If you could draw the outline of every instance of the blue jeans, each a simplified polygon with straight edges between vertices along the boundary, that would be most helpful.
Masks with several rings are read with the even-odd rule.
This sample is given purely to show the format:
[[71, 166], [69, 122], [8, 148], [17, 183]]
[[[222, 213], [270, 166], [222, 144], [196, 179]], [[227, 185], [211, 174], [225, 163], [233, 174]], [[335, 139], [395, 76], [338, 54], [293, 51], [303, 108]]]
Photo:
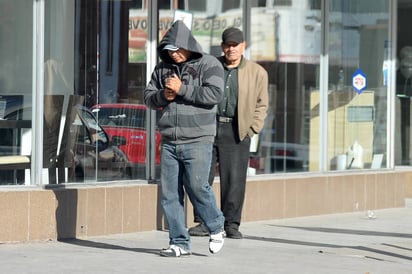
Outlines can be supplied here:
[[209, 171], [211, 163], [212, 151], [212, 143], [197, 143], [179, 144], [178, 145], [167, 143], [162, 144], [161, 159], [161, 189], [162, 193], [161, 202], [169, 229], [169, 244], [173, 244], [181, 247], [187, 250], [191, 250], [190, 236], [187, 230], [184, 203], [184, 194], [187, 193], [190, 200], [203, 222], [212, 234], [223, 231], [224, 219], [223, 215], [217, 205], [214, 193], [208, 182]]

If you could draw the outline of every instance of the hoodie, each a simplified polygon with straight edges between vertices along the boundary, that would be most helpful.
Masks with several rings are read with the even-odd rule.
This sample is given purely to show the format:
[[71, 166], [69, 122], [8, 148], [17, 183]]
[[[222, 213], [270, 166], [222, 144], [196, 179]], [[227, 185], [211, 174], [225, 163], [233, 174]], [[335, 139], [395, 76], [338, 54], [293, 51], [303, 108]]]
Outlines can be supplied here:
[[[191, 32], [182, 21], [177, 20], [166, 33], [157, 48], [161, 61], [155, 68], [151, 75], [151, 79], [144, 91], [144, 101], [147, 106], [151, 108], [160, 110], [161, 115], [158, 121], [158, 127], [162, 137], [162, 141], [176, 144], [196, 142], [213, 142], [216, 131], [216, 106], [222, 98], [224, 82], [223, 78], [224, 74], [222, 65], [215, 57], [204, 53], [200, 45], [193, 36]], [[174, 101], [167, 101], [164, 94], [165, 83], [165, 79], [176, 73], [182, 82], [182, 85]], [[186, 49], [192, 53], [190, 58], [185, 63], [177, 64], [169, 57], [168, 52], [163, 48], [168, 44], [172, 44], [177, 47]]]

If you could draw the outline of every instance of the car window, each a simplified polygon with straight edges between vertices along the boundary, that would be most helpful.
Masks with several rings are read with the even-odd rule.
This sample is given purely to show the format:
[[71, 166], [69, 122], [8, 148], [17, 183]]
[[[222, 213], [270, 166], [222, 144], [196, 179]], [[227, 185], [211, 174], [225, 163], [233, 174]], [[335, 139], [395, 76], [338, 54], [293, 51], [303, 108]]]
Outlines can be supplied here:
[[90, 133], [91, 143], [101, 142], [105, 144], [109, 141], [107, 138], [107, 136], [102, 128], [98, 123], [91, 113], [88, 112], [83, 110], [79, 110], [81, 114], [81, 115], [88, 125], [88, 128]]
[[100, 125], [105, 126], [131, 127], [134, 128], [145, 128], [146, 114], [146, 109], [112, 108], [100, 108], [96, 115], [99, 121]]

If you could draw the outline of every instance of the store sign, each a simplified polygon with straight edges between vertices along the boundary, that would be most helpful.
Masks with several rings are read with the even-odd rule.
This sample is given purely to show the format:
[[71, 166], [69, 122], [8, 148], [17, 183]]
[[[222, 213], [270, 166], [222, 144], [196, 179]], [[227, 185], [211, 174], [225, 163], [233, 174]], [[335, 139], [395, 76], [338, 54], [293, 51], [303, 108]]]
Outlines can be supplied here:
[[352, 84], [353, 88], [357, 91], [358, 94], [362, 93], [362, 92], [367, 86], [367, 78], [363, 71], [360, 69], [358, 69], [352, 76]]
[[[228, 16], [220, 16], [212, 18], [200, 18], [198, 17], [190, 19], [191, 31], [206, 52], [208, 52], [212, 46], [220, 46], [221, 40], [221, 34], [225, 28], [232, 26], [240, 28], [242, 24], [242, 18], [241, 13]], [[129, 63], [140, 62], [145, 60], [148, 25], [148, 20], [146, 15], [141, 15], [132, 10], [129, 19]], [[171, 26], [176, 18], [176, 16], [169, 13], [164, 13], [159, 19], [159, 42]]]
[[[220, 56], [221, 52], [221, 36], [223, 31], [228, 27], [232, 27], [242, 28], [243, 18], [242, 9], [224, 13], [212, 17], [198, 15], [195, 17], [188, 16], [183, 12], [179, 12], [175, 15], [170, 12], [161, 12], [159, 20], [159, 42], [176, 19], [183, 16], [190, 22], [192, 32], [196, 39], [201, 45], [204, 51], [209, 53], [216, 48]], [[274, 14], [267, 13], [262, 10], [252, 10], [251, 28], [253, 31], [252, 40], [249, 46], [251, 46], [251, 58], [255, 61], [276, 60], [276, 22]], [[129, 16], [129, 63], [145, 61], [146, 48], [148, 25], [148, 21], [146, 13], [139, 10], [131, 10]]]

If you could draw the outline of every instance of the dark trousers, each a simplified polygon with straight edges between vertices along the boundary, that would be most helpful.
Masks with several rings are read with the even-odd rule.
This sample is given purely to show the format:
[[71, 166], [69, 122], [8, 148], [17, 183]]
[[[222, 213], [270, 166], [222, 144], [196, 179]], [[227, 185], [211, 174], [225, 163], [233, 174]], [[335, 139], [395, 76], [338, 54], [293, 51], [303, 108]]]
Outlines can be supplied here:
[[[212, 185], [215, 175], [217, 162], [220, 179], [221, 209], [225, 218], [225, 229], [230, 227], [237, 229], [240, 224], [245, 194], [247, 170], [249, 159], [250, 138], [248, 135], [243, 141], [239, 141], [237, 123], [225, 123], [217, 122], [217, 134], [213, 148], [212, 162], [209, 179], [210, 186]], [[200, 221], [195, 211], [195, 223]]]

